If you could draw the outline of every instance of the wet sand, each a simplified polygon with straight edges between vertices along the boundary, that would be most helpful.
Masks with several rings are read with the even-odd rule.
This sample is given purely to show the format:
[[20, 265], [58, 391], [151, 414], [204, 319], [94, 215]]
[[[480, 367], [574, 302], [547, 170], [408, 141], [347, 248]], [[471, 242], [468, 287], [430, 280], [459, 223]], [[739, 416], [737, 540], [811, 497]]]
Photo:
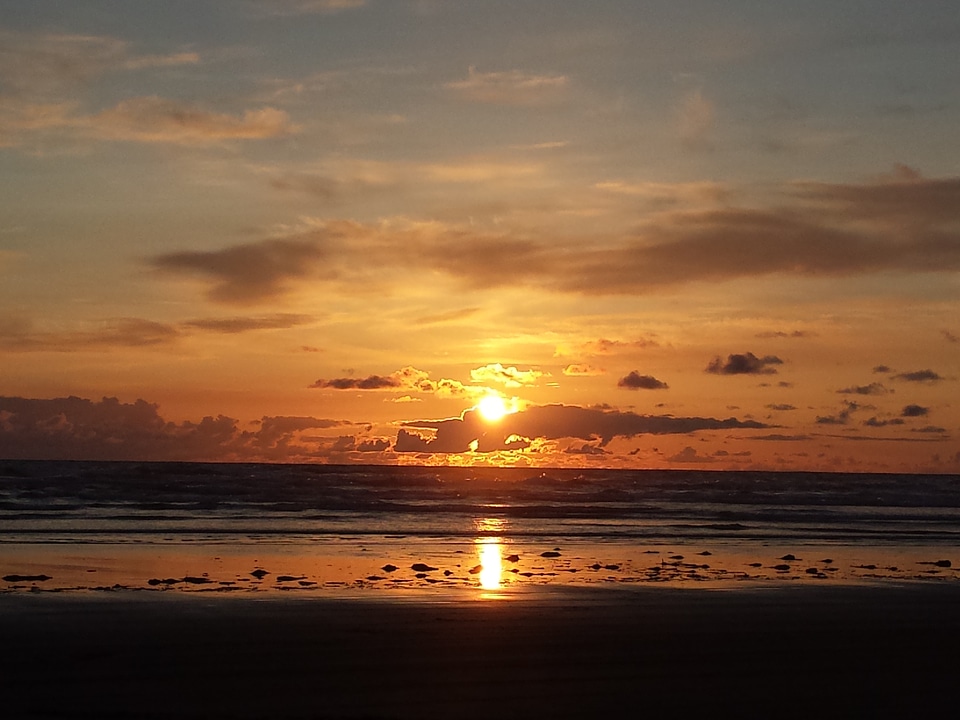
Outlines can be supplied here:
[[0, 715], [15, 718], [478, 718], [690, 716], [695, 713], [808, 717], [812, 715], [926, 716], [960, 701], [955, 685], [960, 663], [960, 587], [955, 583], [886, 583], [874, 585], [802, 585], [721, 589], [607, 586], [600, 588], [542, 587], [501, 600], [490, 594], [452, 592], [340, 597], [130, 592], [108, 593], [11, 593], [0, 596]]

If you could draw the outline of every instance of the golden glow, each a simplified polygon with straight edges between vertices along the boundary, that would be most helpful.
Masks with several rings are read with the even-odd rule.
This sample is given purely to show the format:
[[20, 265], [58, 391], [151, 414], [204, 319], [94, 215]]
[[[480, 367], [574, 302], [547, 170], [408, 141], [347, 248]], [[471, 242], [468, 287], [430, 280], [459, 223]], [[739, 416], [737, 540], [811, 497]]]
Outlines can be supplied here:
[[488, 395], [479, 401], [476, 408], [485, 421], [492, 422], [496, 422], [503, 418], [510, 411], [504, 399], [498, 395]]
[[496, 590], [501, 588], [502, 582], [502, 571], [501, 544], [499, 538], [482, 538], [477, 540], [479, 557], [481, 567], [479, 578], [481, 587], [486, 590]]

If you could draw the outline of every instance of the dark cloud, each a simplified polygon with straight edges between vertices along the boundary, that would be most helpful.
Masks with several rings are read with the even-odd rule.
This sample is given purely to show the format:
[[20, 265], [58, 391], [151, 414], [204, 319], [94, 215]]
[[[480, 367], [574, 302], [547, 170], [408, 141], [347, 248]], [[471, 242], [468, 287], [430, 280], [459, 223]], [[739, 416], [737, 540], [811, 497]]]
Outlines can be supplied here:
[[231, 304], [250, 304], [273, 299], [285, 292], [289, 281], [308, 277], [327, 254], [321, 243], [315, 240], [277, 239], [235, 246], [217, 251], [184, 251], [157, 256], [150, 260], [151, 266], [164, 271], [197, 275], [214, 282], [207, 296], [216, 301]]
[[815, 421], [817, 424], [830, 425], [846, 425], [853, 413], [867, 409], [873, 409], [873, 407], [868, 405], [861, 405], [855, 402], [849, 401], [844, 401], [844, 406], [836, 415], [822, 416], [818, 416]]
[[862, 386], [853, 386], [841, 389], [836, 392], [839, 394], [873, 395], [883, 395], [892, 392], [886, 388], [882, 383], [875, 382], [868, 385]]
[[322, 443], [303, 434], [307, 430], [332, 428], [346, 423], [341, 421], [302, 417], [264, 417], [257, 432], [240, 431], [237, 420], [222, 415], [205, 417], [199, 422], [172, 423], [162, 419], [157, 405], [141, 400], [126, 404], [115, 398], [105, 398], [97, 402], [77, 397], [46, 399], [0, 397], [0, 458], [19, 459], [152, 460], [161, 461], [305, 461], [323, 456]]
[[278, 313], [270, 315], [255, 317], [240, 317], [206, 318], [196, 319], [184, 322], [182, 326], [216, 333], [235, 334], [254, 330], [291, 328], [311, 322], [313, 317], [306, 315], [283, 313]]
[[929, 411], [929, 408], [924, 407], [914, 404], [909, 404], [904, 407], [901, 412], [901, 417], [922, 417], [928, 415]]
[[925, 427], [917, 428], [910, 431], [913, 432], [920, 433], [924, 433], [941, 434], [946, 433], [946, 429], [942, 427], [936, 426], [923, 426]]
[[617, 384], [619, 387], [631, 390], [646, 389], [650, 390], [665, 389], [669, 387], [666, 383], [650, 375], [641, 375], [636, 371], [631, 371], [628, 375], [620, 379]]
[[386, 376], [372, 375], [365, 378], [336, 378], [328, 380], [319, 379], [309, 386], [311, 388], [330, 388], [340, 390], [368, 390], [391, 389], [401, 387], [402, 383], [399, 379], [393, 376]]
[[610, 453], [599, 446], [585, 443], [581, 445], [569, 447], [562, 451], [566, 454], [579, 455], [606, 455]]
[[897, 374], [892, 377], [896, 380], [902, 380], [911, 382], [932, 383], [938, 382], [945, 379], [937, 373], [928, 369], [923, 370]]
[[873, 368], [872, 372], [876, 374], [884, 374], [892, 372], [891, 368], [885, 365], [878, 365]]
[[746, 428], [764, 428], [769, 426], [753, 421], [741, 421], [731, 417], [723, 420], [711, 418], [639, 415], [634, 413], [562, 405], [532, 406], [523, 411], [508, 415], [496, 424], [487, 423], [474, 411], [466, 411], [461, 418], [432, 421], [415, 421], [403, 424], [408, 428], [434, 431], [434, 437], [428, 438], [406, 430], [400, 430], [395, 448], [399, 452], [459, 453], [468, 451], [475, 442], [477, 452], [491, 452], [506, 449], [510, 438], [556, 440], [564, 438], [574, 438], [606, 445], [615, 437], [631, 437], [644, 434], [683, 434], [706, 430]]
[[960, 337], [951, 332], [947, 330], [943, 330], [942, 333], [943, 337], [947, 342], [954, 343], [960, 343]]
[[749, 437], [751, 440], [772, 441], [788, 441], [792, 442], [797, 441], [805, 441], [810, 440], [810, 436], [801, 434], [797, 435], [771, 434], [766, 435], [754, 436]]
[[869, 427], [884, 427], [890, 425], [904, 425], [905, 421], [900, 418], [884, 419], [880, 419], [876, 417], [872, 417], [862, 423], [863, 425]]
[[794, 406], [789, 404], [769, 404], [765, 406], [768, 409], [776, 411], [791, 411], [798, 409]]
[[766, 356], [759, 358], [750, 352], [742, 354], [729, 354], [726, 363], [718, 356], [711, 361], [705, 370], [708, 373], [724, 375], [751, 374], [774, 374], [778, 371], [771, 365], [779, 365], [784, 362], [777, 356]]

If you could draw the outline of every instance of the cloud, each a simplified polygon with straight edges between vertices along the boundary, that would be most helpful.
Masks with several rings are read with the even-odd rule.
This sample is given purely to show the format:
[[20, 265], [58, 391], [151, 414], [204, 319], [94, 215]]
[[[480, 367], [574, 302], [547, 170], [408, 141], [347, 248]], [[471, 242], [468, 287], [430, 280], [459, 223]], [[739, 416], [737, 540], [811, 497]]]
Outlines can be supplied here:
[[929, 369], [898, 374], [893, 376], [893, 379], [911, 382], [928, 383], [935, 383], [945, 379], [937, 373]]
[[168, 423], [160, 414], [158, 406], [141, 399], [131, 403], [120, 402], [117, 398], [104, 398], [97, 402], [77, 397], [46, 399], [31, 399], [16, 397], [0, 397], [0, 457], [11, 459], [58, 459], [172, 461], [305, 461], [323, 456], [325, 440], [308, 436], [305, 431], [334, 428], [348, 423], [342, 421], [304, 417], [263, 417], [256, 432], [240, 431], [237, 420], [222, 415], [205, 417], [199, 422]]
[[534, 385], [545, 374], [541, 371], [533, 370], [522, 371], [513, 366], [505, 367], [500, 363], [493, 363], [470, 371], [471, 380], [478, 383], [489, 382], [499, 383], [511, 388]]
[[154, 268], [168, 272], [198, 275], [214, 282], [207, 295], [212, 300], [229, 304], [251, 304], [274, 299], [287, 291], [289, 281], [307, 277], [327, 255], [323, 245], [316, 241], [285, 239], [276, 239], [236, 246], [214, 251], [183, 251], [156, 256], [149, 261]]
[[798, 409], [794, 406], [789, 404], [769, 404], [765, 406], [768, 409], [776, 411], [792, 411]]
[[447, 83], [445, 87], [467, 100], [478, 103], [521, 106], [537, 106], [555, 102], [561, 98], [569, 83], [568, 77], [561, 75], [535, 75], [516, 70], [497, 72], [481, 72], [471, 65], [466, 79]]
[[852, 414], [859, 411], [867, 409], [873, 409], [872, 406], [861, 405], [855, 402], [845, 400], [843, 409], [835, 415], [823, 416], [817, 416], [815, 422], [822, 425], [846, 425], [849, 421]]
[[478, 412], [468, 410], [460, 418], [404, 422], [404, 428], [433, 431], [433, 438], [403, 429], [399, 431], [395, 449], [399, 452], [456, 453], [467, 452], [472, 446], [482, 453], [506, 450], [511, 438], [556, 440], [570, 438], [592, 442], [599, 441], [601, 446], [605, 446], [615, 437], [629, 437], [648, 434], [683, 434], [706, 430], [749, 428], [755, 429], [769, 427], [756, 421], [741, 421], [731, 417], [724, 420], [710, 418], [639, 415], [631, 412], [561, 405], [532, 406], [507, 416], [494, 425], [484, 422]]
[[791, 332], [777, 331], [767, 331], [755, 334], [755, 337], [759, 339], [788, 338], [795, 339], [817, 337], [817, 333], [813, 332], [796, 330]]
[[837, 394], [875, 395], [882, 395], [894, 392], [889, 390], [882, 384], [878, 382], [874, 382], [864, 386], [852, 386], [838, 390], [837, 389]]
[[605, 375], [606, 371], [601, 368], [597, 368], [588, 364], [579, 363], [581, 364], [568, 364], [562, 371], [563, 375], [574, 377], [584, 377]]
[[403, 387], [401, 382], [397, 377], [387, 376], [371, 375], [364, 378], [336, 378], [327, 380], [319, 379], [309, 386], [311, 388], [330, 388], [340, 390], [370, 390], [393, 389]]
[[[297, 273], [284, 273], [284, 280], [334, 281], [363, 280], [366, 287], [381, 277], [385, 282], [399, 270], [443, 273], [466, 289], [527, 286], [548, 291], [592, 296], [637, 295], [666, 291], [691, 283], [716, 283], [781, 274], [795, 278], [841, 278], [886, 272], [898, 274], [960, 272], [960, 210], [951, 210], [945, 198], [960, 209], [960, 179], [914, 181], [910, 186], [911, 205], [900, 201], [898, 213], [867, 213], [876, 204], [873, 192], [884, 198], [890, 188], [883, 182], [857, 186], [789, 186], [780, 194], [788, 200], [783, 206], [764, 208], [729, 207], [683, 209], [647, 214], [642, 224], [624, 235], [596, 234], [589, 238], [548, 236], [546, 231], [479, 231], [471, 226], [393, 218], [376, 223], [330, 222], [286, 237], [238, 247], [248, 249], [280, 242], [308, 245], [312, 254], [324, 249], [324, 265], [297, 266]], [[521, 173], [541, 170], [496, 161], [416, 167], [417, 177], [428, 183], [479, 182], [525, 177]], [[630, 349], [614, 344], [605, 349], [598, 344], [596, 354]], [[835, 189], [839, 199], [831, 199], [829, 189]]]
[[[443, 378], [437, 381], [430, 379], [429, 374], [410, 365], [385, 376], [373, 375], [362, 378], [347, 377], [328, 379], [318, 379], [308, 387], [318, 389], [351, 390], [404, 390], [433, 395], [445, 399], [460, 399], [475, 400], [487, 394], [488, 390], [482, 387], [467, 386], [453, 379]], [[409, 398], [408, 402], [416, 401], [416, 398]], [[400, 397], [396, 402], [405, 402]]]
[[118, 347], [135, 348], [158, 346], [173, 342], [182, 336], [182, 331], [175, 325], [139, 318], [128, 317], [107, 319], [96, 323], [89, 329], [64, 332], [35, 332], [30, 323], [23, 320], [0, 324], [0, 334], [5, 350], [17, 352], [70, 352], [88, 350], [95, 351]]
[[94, 115], [75, 119], [72, 124], [85, 127], [101, 139], [191, 145], [212, 143], [228, 140], [248, 140], [284, 137], [297, 131], [286, 112], [270, 107], [245, 111], [241, 117], [216, 113], [172, 99], [151, 96], [125, 100], [113, 107]]
[[904, 407], [901, 412], [901, 417], [922, 417], [928, 415], [929, 411], [929, 408], [924, 407], [914, 404], [909, 404]]
[[891, 368], [885, 365], [879, 365], [872, 368], [872, 372], [876, 374], [886, 374], [892, 372]]
[[729, 354], [726, 363], [718, 355], [708, 365], [704, 372], [722, 375], [757, 374], [776, 374], [777, 370], [771, 365], [779, 365], [784, 362], [777, 356], [766, 356], [759, 358], [750, 351], [743, 354]]
[[942, 330], [942, 335], [944, 339], [948, 342], [953, 343], [960, 343], [960, 337], [951, 332], [947, 330]]
[[647, 389], [647, 390], [668, 389], [669, 386], [664, 382], [650, 375], [641, 375], [636, 371], [632, 371], [627, 375], [619, 379], [617, 386], [623, 388], [630, 390]]
[[333, 14], [362, 7], [367, 4], [367, 0], [256, 0], [254, 7], [259, 11], [270, 15], [285, 16], [290, 16], [312, 14]]
[[[284, 313], [278, 313], [270, 315], [254, 317], [231, 317], [203, 318], [186, 321], [182, 325], [188, 328], [193, 328], [210, 332], [226, 334], [236, 334], [251, 331], [269, 329], [282, 329], [294, 327], [311, 322], [313, 318], [307, 315]], [[316, 352], [317, 348], [303, 349], [307, 351]]]
[[688, 446], [679, 452], [667, 458], [669, 461], [679, 463], [706, 463], [715, 462], [712, 457], [699, 455], [695, 449], [689, 446]]
[[883, 427], [891, 425], [897, 426], [905, 424], [905, 421], [900, 418], [884, 419], [880, 419], [874, 416], [863, 422], [863, 426], [874, 427]]

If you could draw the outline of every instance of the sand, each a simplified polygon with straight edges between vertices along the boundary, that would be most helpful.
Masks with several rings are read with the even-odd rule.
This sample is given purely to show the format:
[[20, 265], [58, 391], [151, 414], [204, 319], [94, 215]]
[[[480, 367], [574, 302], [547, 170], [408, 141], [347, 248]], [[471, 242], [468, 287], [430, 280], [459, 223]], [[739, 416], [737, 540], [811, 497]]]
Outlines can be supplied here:
[[450, 718], [684, 717], [696, 714], [781, 717], [836, 716], [850, 711], [862, 716], [924, 717], [960, 701], [955, 685], [960, 667], [960, 586], [927, 582], [883, 585], [750, 587], [725, 590], [669, 587], [545, 588], [503, 599], [476, 594], [446, 593], [330, 597], [205, 595], [182, 593], [13, 593], [0, 596], [0, 716], [14, 718]]

